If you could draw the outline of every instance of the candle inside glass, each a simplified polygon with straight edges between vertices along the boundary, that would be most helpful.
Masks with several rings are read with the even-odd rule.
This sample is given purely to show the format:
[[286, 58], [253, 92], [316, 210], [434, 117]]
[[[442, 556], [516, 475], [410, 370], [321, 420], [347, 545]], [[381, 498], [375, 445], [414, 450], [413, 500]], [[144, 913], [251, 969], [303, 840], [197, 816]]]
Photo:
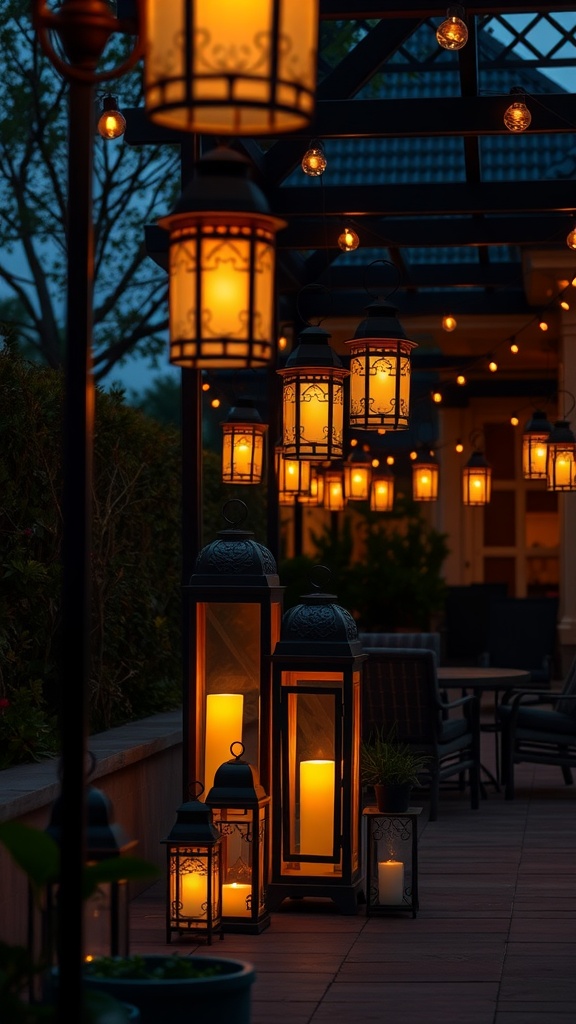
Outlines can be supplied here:
[[220, 765], [230, 760], [232, 756], [230, 748], [232, 744], [238, 741], [242, 742], [243, 694], [222, 693], [207, 695], [206, 702], [205, 774], [204, 776], [205, 794], [212, 788], [215, 774]]
[[391, 860], [378, 862], [378, 893], [379, 903], [383, 904], [396, 905], [402, 904], [404, 892], [404, 862]]
[[[334, 779], [335, 761], [321, 760], [300, 761], [300, 854], [328, 856], [333, 855], [334, 803]], [[309, 863], [303, 865], [303, 870], [309, 874], [327, 873], [331, 865]]]
[[251, 894], [251, 888], [250, 884], [235, 883], [236, 882], [222, 885], [222, 915], [225, 917], [239, 917], [237, 916], [249, 917], [251, 912], [248, 899]]
[[191, 872], [181, 876], [180, 885], [180, 898], [182, 906], [182, 913], [184, 916], [197, 917], [205, 916], [205, 910], [203, 910], [207, 902], [207, 875], [196, 872]]

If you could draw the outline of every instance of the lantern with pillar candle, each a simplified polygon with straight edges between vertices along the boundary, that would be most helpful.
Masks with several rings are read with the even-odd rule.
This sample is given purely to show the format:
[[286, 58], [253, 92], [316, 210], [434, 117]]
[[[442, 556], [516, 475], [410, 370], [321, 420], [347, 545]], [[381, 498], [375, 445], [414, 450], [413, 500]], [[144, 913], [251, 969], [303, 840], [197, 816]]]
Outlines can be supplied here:
[[[166, 923], [166, 942], [171, 942], [173, 932], [196, 940], [205, 938], [207, 943], [211, 944], [213, 934], [221, 932], [222, 839], [219, 830], [213, 825], [211, 809], [202, 800], [194, 799], [184, 803], [178, 808], [176, 821], [167, 838], [163, 842], [167, 850], [167, 875], [168, 893]], [[200, 783], [199, 793], [204, 791]]]
[[261, 785], [255, 767], [242, 759], [244, 748], [243, 743], [232, 743], [230, 750], [231, 758], [219, 766], [215, 774], [214, 784], [206, 797], [206, 802], [212, 810], [214, 823], [223, 839], [222, 894], [222, 927], [224, 932], [247, 933], [260, 933], [271, 923], [266, 901], [266, 887], [269, 871], [270, 832], [269, 825], [270, 798]]
[[381, 812], [374, 805], [364, 808], [363, 815], [366, 825], [366, 841], [365, 845], [366, 867], [365, 871], [367, 895], [366, 904], [366, 916], [410, 910], [414, 918], [419, 907], [418, 882], [418, 818], [422, 811], [422, 807], [410, 807], [404, 812]]
[[267, 900], [272, 911], [288, 898], [325, 897], [332, 899], [343, 913], [356, 913], [361, 880], [360, 852], [360, 786], [359, 765], [361, 680], [363, 663], [366, 659], [352, 615], [337, 604], [337, 596], [320, 592], [316, 585], [316, 591], [302, 598], [302, 603], [288, 610], [283, 617], [281, 635], [272, 656], [273, 696], [273, 733], [279, 744], [279, 769], [273, 777], [272, 868]]
[[265, 787], [269, 784], [271, 761], [271, 680], [270, 655], [279, 636], [282, 613], [282, 593], [274, 559], [268, 549], [254, 540], [253, 533], [242, 528], [247, 509], [243, 502], [234, 499], [224, 504], [224, 517], [231, 527], [219, 532], [216, 539], [200, 551], [186, 592], [189, 606], [190, 678], [184, 694], [184, 762], [186, 786], [198, 779], [203, 781], [206, 794], [212, 787], [216, 770], [230, 755], [230, 745], [236, 741], [243, 742], [251, 763], [255, 764]]

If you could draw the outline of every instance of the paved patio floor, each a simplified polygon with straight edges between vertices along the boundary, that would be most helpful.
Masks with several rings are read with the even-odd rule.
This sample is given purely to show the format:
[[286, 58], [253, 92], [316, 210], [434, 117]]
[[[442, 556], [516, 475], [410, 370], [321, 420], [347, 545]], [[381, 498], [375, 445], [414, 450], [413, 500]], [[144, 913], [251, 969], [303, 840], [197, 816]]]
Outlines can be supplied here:
[[[518, 766], [516, 800], [509, 802], [490, 785], [478, 811], [470, 811], [468, 797], [453, 788], [442, 791], [438, 821], [427, 821], [425, 793], [413, 802], [425, 806], [419, 821], [419, 862], [420, 909], [415, 919], [409, 914], [370, 918], [361, 904], [356, 915], [342, 915], [332, 902], [287, 901], [272, 915], [271, 926], [259, 935], [228, 935], [207, 948], [174, 939], [170, 946], [165, 944], [165, 898], [162, 886], [152, 888], [131, 903], [132, 952], [214, 953], [252, 962], [257, 970], [252, 993], [252, 1024], [523, 1024], [573, 1024], [576, 1020], [576, 787], [565, 787], [559, 767]], [[492, 735], [483, 734], [483, 757], [488, 766], [494, 763]]]

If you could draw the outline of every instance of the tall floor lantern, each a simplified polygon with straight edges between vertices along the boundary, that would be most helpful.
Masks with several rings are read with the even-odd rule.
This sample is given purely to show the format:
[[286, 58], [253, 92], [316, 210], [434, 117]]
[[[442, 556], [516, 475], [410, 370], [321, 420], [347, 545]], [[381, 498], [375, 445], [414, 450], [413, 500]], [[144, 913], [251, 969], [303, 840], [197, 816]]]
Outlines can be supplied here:
[[197, 779], [202, 781], [206, 793], [211, 789], [217, 768], [230, 757], [230, 747], [233, 742], [242, 741], [251, 763], [256, 766], [263, 783], [268, 789], [271, 769], [271, 675], [270, 658], [280, 634], [283, 589], [280, 585], [274, 558], [268, 549], [254, 539], [254, 534], [242, 527], [247, 510], [243, 502], [233, 499], [224, 505], [224, 515], [229, 527], [220, 531], [216, 539], [200, 551], [189, 584], [185, 589], [189, 608], [190, 675], [184, 698], [184, 779], [189, 788]]
[[280, 638], [272, 656], [273, 686], [273, 734], [278, 745], [279, 766], [273, 777], [272, 870], [268, 891], [268, 907], [273, 910], [286, 900], [308, 897], [330, 897], [342, 913], [356, 914], [361, 881], [360, 850], [360, 782], [359, 769], [361, 684], [363, 663], [366, 659], [352, 615], [338, 604], [336, 596], [316, 590], [284, 614]]

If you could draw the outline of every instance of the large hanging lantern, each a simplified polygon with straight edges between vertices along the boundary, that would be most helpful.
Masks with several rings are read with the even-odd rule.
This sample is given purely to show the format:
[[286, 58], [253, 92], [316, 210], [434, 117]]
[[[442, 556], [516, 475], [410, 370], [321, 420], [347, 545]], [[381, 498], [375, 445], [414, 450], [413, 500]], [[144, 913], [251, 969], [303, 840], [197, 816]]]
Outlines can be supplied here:
[[410, 386], [410, 354], [417, 344], [407, 339], [396, 316], [396, 309], [381, 300], [377, 300], [366, 308], [366, 317], [359, 325], [352, 340], [345, 342], [350, 349], [350, 427], [367, 430], [406, 430], [409, 424]]
[[259, 484], [262, 479], [264, 463], [265, 435], [268, 428], [263, 422], [252, 400], [242, 397], [231, 410], [226, 420], [221, 424], [223, 432], [222, 479], [223, 483], [242, 484]]
[[551, 491], [571, 491], [576, 490], [576, 439], [567, 420], [557, 420], [547, 440], [547, 489]]
[[204, 940], [211, 945], [213, 935], [221, 932], [222, 839], [220, 833], [213, 824], [211, 811], [205, 802], [195, 799], [184, 803], [178, 808], [176, 822], [164, 842], [167, 852], [167, 878], [168, 890], [166, 924], [166, 942], [171, 943], [173, 932], [195, 940]]
[[491, 468], [480, 450], [474, 450], [471, 455], [463, 470], [463, 504], [471, 506], [481, 506], [489, 503], [491, 496]]
[[283, 617], [281, 636], [272, 656], [273, 672], [273, 733], [279, 745], [279, 769], [273, 776], [272, 874], [268, 889], [268, 904], [273, 911], [287, 898], [330, 897], [343, 913], [356, 913], [358, 892], [361, 885], [360, 846], [360, 782], [359, 769], [361, 680], [364, 655], [353, 616], [337, 604], [336, 596], [317, 591], [302, 598], [302, 602], [288, 610]]
[[283, 449], [286, 457], [319, 461], [343, 458], [343, 444], [344, 381], [350, 374], [342, 365], [341, 361], [329, 344], [330, 334], [319, 326], [307, 328], [300, 334], [298, 344], [288, 358], [285, 367], [276, 371], [283, 377]]
[[392, 511], [394, 504], [394, 476], [391, 471], [380, 469], [372, 478], [370, 494], [370, 510], [376, 512], [385, 512]]
[[147, 116], [154, 122], [181, 131], [219, 135], [250, 136], [294, 131], [308, 126], [314, 113], [319, 19], [318, 0], [299, 5], [291, 0], [265, 0], [240, 4], [235, 0], [174, 0], [168, 4], [159, 0], [146, 0], [145, 15], [146, 54], [144, 65], [144, 89]]
[[[206, 802], [212, 809], [215, 825], [224, 841], [222, 877], [222, 926], [224, 932], [260, 933], [271, 923], [266, 901], [266, 888], [269, 872], [269, 853], [270, 845], [269, 824], [270, 798], [260, 783], [256, 769], [241, 758], [245, 747], [240, 743], [231, 745], [232, 758], [221, 765], [216, 772], [213, 786], [206, 797]], [[234, 756], [235, 746], [239, 752]]]
[[323, 471], [324, 483], [324, 488], [323, 507], [333, 512], [342, 511], [346, 505], [346, 499], [344, 485], [344, 469], [341, 460], [328, 465]]
[[270, 657], [279, 636], [283, 594], [273, 556], [267, 548], [255, 541], [253, 533], [241, 528], [247, 510], [243, 502], [231, 500], [224, 505], [225, 517], [231, 528], [220, 531], [216, 539], [200, 551], [187, 591], [190, 613], [190, 678], [184, 694], [184, 761], [188, 788], [197, 779], [202, 780], [207, 793], [212, 786], [216, 769], [230, 757], [230, 745], [238, 740], [244, 743], [250, 759], [268, 787], [271, 768], [271, 676]]
[[547, 418], [546, 413], [540, 410], [535, 410], [531, 418], [526, 422], [523, 435], [523, 447], [522, 451], [523, 469], [523, 474], [526, 479], [546, 479], [547, 445], [548, 438], [553, 428]]
[[427, 450], [420, 450], [412, 465], [413, 500], [425, 502], [434, 501], [438, 499], [439, 475], [439, 468], [438, 461], [433, 453]]
[[368, 501], [370, 494], [370, 487], [372, 476], [372, 463], [369, 453], [355, 449], [344, 462], [344, 491], [347, 500]]
[[249, 162], [237, 152], [221, 147], [209, 152], [197, 162], [195, 175], [171, 214], [160, 219], [158, 223], [169, 232], [169, 288], [170, 362], [180, 367], [202, 369], [234, 369], [266, 366], [273, 360], [276, 333], [274, 293], [275, 273], [275, 233], [286, 223], [271, 215], [263, 192], [248, 178]]
[[311, 463], [307, 461], [301, 461], [293, 459], [287, 459], [283, 457], [283, 449], [279, 445], [275, 449], [275, 465], [278, 493], [278, 499], [279, 505], [293, 505], [299, 493], [307, 493], [310, 488]]

